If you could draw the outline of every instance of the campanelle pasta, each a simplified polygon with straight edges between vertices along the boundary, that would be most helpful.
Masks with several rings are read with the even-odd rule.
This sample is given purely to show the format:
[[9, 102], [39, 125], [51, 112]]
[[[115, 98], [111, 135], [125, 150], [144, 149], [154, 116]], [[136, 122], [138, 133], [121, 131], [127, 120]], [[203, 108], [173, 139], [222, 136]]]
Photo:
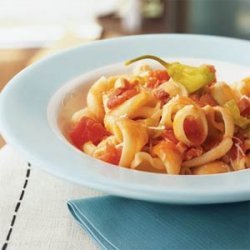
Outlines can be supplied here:
[[246, 169], [250, 167], [250, 78], [246, 78], [237, 83], [229, 85], [223, 82], [217, 82], [214, 67], [210, 65], [203, 65], [199, 67], [193, 67], [177, 63], [170, 64], [154, 56], [144, 56], [132, 60], [128, 63], [147, 58], [155, 59], [165, 67], [156, 70], [147, 65], [137, 67], [132, 74], [108, 77], [102, 77], [93, 84], [87, 93], [87, 106], [73, 114], [71, 121], [71, 128], [68, 132], [71, 143], [84, 152], [102, 161], [128, 168], [146, 171], [171, 174], [214, 174]]

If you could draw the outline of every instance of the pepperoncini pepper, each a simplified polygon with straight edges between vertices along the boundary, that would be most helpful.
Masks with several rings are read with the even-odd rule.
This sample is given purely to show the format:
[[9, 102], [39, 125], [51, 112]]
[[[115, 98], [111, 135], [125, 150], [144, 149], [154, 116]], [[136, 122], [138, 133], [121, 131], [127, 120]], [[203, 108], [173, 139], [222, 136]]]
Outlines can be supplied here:
[[157, 61], [165, 67], [170, 77], [175, 81], [181, 84], [186, 88], [189, 93], [192, 93], [196, 91], [206, 85], [212, 83], [216, 81], [215, 70], [213, 66], [211, 65], [202, 65], [198, 67], [195, 67], [186, 65], [179, 63], [168, 63], [161, 59], [161, 58], [151, 55], [145, 55], [133, 59], [128, 61], [124, 64], [129, 65], [131, 65], [130, 64], [143, 59], [152, 59]]

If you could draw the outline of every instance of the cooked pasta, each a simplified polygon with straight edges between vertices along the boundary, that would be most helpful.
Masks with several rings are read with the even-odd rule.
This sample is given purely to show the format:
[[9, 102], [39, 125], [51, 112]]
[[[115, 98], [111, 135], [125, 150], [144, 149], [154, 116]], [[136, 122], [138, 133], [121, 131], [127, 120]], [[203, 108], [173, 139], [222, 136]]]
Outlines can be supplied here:
[[87, 106], [75, 112], [70, 121], [71, 127], [68, 132], [68, 137], [73, 145], [90, 156], [106, 162], [126, 168], [159, 173], [188, 175], [217, 174], [246, 169], [250, 169], [250, 77], [230, 85], [224, 82], [217, 82], [215, 68], [211, 65], [203, 65], [199, 67], [194, 67], [177, 63], [168, 63], [155, 56], [148, 55], [131, 60], [127, 64], [146, 58], [157, 60], [164, 67], [160, 69], [154, 69], [147, 65], [137, 67], [131, 74], [108, 77], [102, 77], [92, 84], [87, 94]]

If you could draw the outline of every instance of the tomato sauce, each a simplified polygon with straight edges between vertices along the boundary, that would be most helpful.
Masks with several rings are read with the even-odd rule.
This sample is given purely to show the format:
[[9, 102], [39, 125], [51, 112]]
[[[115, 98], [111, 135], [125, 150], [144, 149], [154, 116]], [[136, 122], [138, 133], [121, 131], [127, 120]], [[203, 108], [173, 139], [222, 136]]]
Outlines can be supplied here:
[[117, 148], [113, 145], [109, 144], [107, 146], [106, 152], [102, 155], [97, 158], [108, 163], [114, 164], [115, 165], [119, 165], [120, 160], [122, 151], [122, 148]]
[[201, 95], [197, 93], [193, 94], [191, 94], [190, 97], [192, 100], [196, 102], [199, 106], [203, 107], [207, 105], [214, 106], [218, 105], [217, 104], [217, 103], [212, 96], [208, 93], [203, 94]]
[[151, 88], [155, 88], [162, 84], [163, 83], [169, 80], [170, 78], [170, 77], [167, 72], [166, 70], [153, 70], [155, 71], [151, 71], [147, 82], [147, 87]]
[[204, 136], [200, 125], [197, 121], [197, 120], [191, 117], [186, 119], [185, 118], [184, 125], [184, 131], [187, 137], [193, 144], [198, 145], [202, 143], [203, 142], [203, 138]]
[[170, 98], [169, 94], [165, 91], [161, 89], [160, 90], [156, 90], [154, 93], [154, 96], [158, 99], [160, 100], [162, 105], [166, 104], [170, 99]]
[[189, 160], [190, 160], [199, 156], [202, 155], [204, 150], [202, 150], [204, 149], [200, 146], [196, 147], [192, 147], [188, 149], [188, 150], [183, 153], [183, 159], [184, 161]]
[[161, 135], [161, 137], [165, 140], [173, 142], [175, 144], [179, 143], [178, 142], [177, 138], [175, 136], [173, 129], [170, 128], [166, 128]]
[[240, 112], [240, 113], [243, 117], [250, 118], [250, 98], [246, 96], [244, 96], [239, 100], [238, 104]]
[[112, 109], [118, 106], [123, 103], [127, 100], [139, 93], [139, 91], [136, 87], [136, 83], [129, 83], [129, 81], [128, 80], [124, 80], [125, 82], [125, 86], [118, 88], [111, 94], [107, 103], [107, 107], [110, 109]]

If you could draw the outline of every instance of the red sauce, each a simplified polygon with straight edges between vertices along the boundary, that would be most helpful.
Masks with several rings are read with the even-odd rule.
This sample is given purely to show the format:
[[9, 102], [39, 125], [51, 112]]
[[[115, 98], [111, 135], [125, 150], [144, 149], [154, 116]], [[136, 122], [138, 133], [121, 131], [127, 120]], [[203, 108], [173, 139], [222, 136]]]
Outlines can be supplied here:
[[217, 104], [215, 100], [213, 98], [209, 93], [207, 93], [200, 95], [197, 93], [193, 94], [191, 94], [190, 97], [192, 100], [196, 102], [199, 106], [203, 107], [207, 105], [214, 106], [218, 105]]
[[184, 125], [184, 131], [187, 137], [192, 143], [196, 145], [200, 145], [203, 142], [204, 136], [202, 132], [201, 127], [198, 121], [195, 119], [191, 117], [186, 119], [185, 118]]
[[216, 106], [217, 104], [217, 103], [214, 99], [210, 94], [206, 93], [207, 94], [203, 94], [200, 98], [200, 104], [202, 107], [208, 105], [212, 106]]
[[173, 129], [169, 128], [166, 128], [162, 134], [161, 135], [164, 140], [170, 141], [174, 143], [175, 144], [179, 143], [178, 142], [178, 141], [175, 136]]
[[102, 155], [99, 157], [97, 158], [99, 159], [106, 162], [116, 165], [119, 165], [120, 160], [121, 156], [122, 150], [121, 148], [117, 148], [113, 145], [109, 144], [107, 146], [106, 152]]
[[169, 80], [170, 78], [170, 77], [167, 72], [166, 70], [153, 70], [155, 71], [151, 71], [147, 82], [147, 87], [151, 88], [155, 88], [162, 84], [163, 83]]
[[190, 148], [186, 151], [183, 154], [183, 159], [184, 161], [189, 160], [190, 160], [199, 156], [202, 155], [204, 150], [203, 149], [201, 146], [197, 146], [199, 147], [194, 147]]
[[214, 65], [206, 65], [209, 67], [209, 71], [215, 75], [215, 79], [209, 84], [210, 87], [214, 85], [217, 81], [216, 76], [216, 70]]
[[156, 90], [154, 93], [154, 96], [161, 101], [162, 104], [166, 104], [170, 99], [170, 98], [169, 94], [165, 91], [161, 89], [160, 90]]
[[250, 118], [250, 98], [245, 96], [244, 96], [239, 100], [238, 104], [240, 112], [241, 115], [245, 117]]
[[125, 82], [125, 86], [123, 87], [118, 88], [111, 94], [107, 103], [107, 107], [110, 109], [112, 109], [118, 106], [123, 103], [127, 100], [136, 95], [139, 91], [136, 87], [136, 83], [130, 83], [126, 80], [124, 80]]

